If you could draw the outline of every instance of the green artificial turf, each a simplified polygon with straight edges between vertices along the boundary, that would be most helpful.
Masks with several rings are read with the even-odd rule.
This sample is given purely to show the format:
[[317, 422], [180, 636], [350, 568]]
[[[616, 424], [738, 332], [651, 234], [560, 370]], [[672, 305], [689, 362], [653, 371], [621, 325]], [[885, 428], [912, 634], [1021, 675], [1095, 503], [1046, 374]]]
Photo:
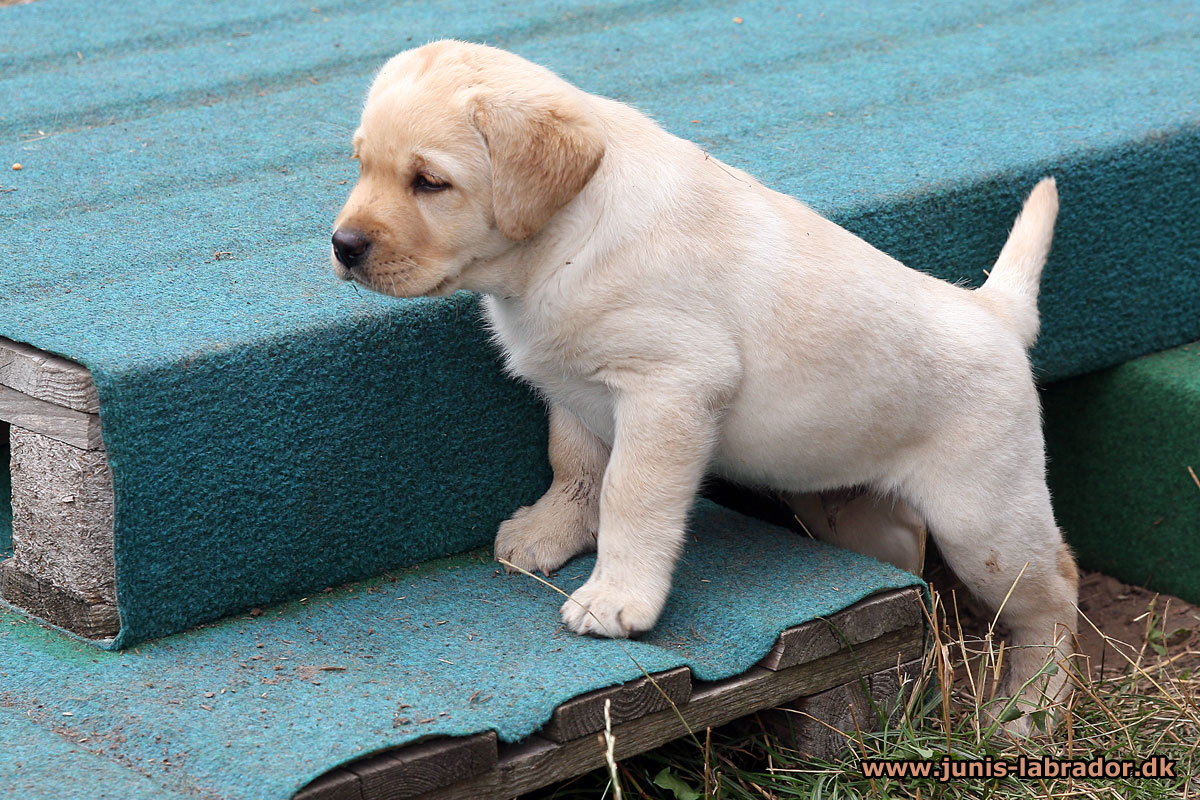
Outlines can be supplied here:
[[1120, 366], [1053, 385], [1044, 394], [1050, 483], [1058, 519], [1083, 566], [1200, 604], [1200, 488], [1195, 475], [1200, 472], [1200, 342], [1133, 360]]

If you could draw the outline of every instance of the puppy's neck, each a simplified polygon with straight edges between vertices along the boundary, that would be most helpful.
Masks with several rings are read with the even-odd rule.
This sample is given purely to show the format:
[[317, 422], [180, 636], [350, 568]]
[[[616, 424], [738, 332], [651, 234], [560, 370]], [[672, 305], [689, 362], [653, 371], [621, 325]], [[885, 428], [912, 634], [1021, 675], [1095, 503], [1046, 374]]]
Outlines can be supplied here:
[[460, 288], [500, 298], [520, 298], [526, 296], [558, 267], [571, 265], [570, 255], [565, 255], [572, 241], [559, 214], [542, 230], [526, 241], [516, 242], [495, 257], [474, 260], [463, 269], [459, 281]]
[[550, 219], [543, 229], [525, 241], [516, 242], [493, 258], [477, 260], [465, 267], [461, 275], [461, 288], [506, 299], [523, 298], [535, 292], [562, 270], [583, 265], [597, 245], [596, 236], [603, 213], [603, 201], [599, 184], [590, 184]]

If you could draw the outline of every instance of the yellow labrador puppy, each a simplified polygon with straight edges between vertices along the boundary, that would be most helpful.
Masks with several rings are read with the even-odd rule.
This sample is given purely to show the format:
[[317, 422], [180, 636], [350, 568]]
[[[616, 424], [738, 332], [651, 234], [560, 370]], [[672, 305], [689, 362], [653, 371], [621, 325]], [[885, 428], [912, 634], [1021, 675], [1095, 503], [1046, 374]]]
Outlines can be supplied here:
[[863, 506], [888, 540], [874, 550], [861, 525], [848, 543], [911, 567], [917, 539], [905, 533], [927, 526], [946, 561], [980, 598], [999, 609], [1013, 636], [1007, 688], [1031, 704], [1066, 697], [1065, 674], [1036, 677], [1048, 657], [1066, 657], [1075, 627], [1076, 568], [1053, 517], [1045, 476], [1039, 405], [1026, 352], [1038, 333], [1037, 293], [1057, 211], [1055, 184], [1048, 178], [1034, 187], [984, 287], [972, 292], [910, 269], [804, 206], [672, 135], [631, 107], [584, 92], [516, 55], [480, 45], [441, 41], [396, 55], [375, 78], [353, 144], [362, 171], [332, 234], [336, 274], [393, 296], [447, 295], [461, 288], [479, 292], [510, 371], [536, 386], [549, 403], [552, 486], [534, 506], [519, 510], [497, 533], [496, 555], [528, 570], [552, 571], [580, 552], [599, 550], [594, 572], [561, 609], [571, 631], [623, 638], [650, 629], [661, 614], [684, 541], [685, 519], [705, 471], [782, 493], [811, 518], [813, 493], [864, 486], [875, 501]]

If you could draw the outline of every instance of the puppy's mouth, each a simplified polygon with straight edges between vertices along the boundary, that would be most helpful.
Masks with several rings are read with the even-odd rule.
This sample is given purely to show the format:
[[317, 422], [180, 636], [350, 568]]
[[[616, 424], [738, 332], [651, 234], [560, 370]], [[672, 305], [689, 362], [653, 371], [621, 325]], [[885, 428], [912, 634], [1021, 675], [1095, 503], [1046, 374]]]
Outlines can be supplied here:
[[422, 294], [428, 296], [447, 296], [451, 294], [456, 290], [457, 282], [457, 277], [453, 275], [446, 275], [433, 287]]
[[443, 276], [434, 284], [426, 288], [417, 288], [411, 278], [412, 267], [394, 272], [379, 274], [360, 269], [351, 270], [338, 262], [335, 267], [335, 273], [339, 279], [351, 281], [371, 291], [399, 298], [411, 298], [425, 296], [448, 296], [458, 289], [458, 276], [453, 273]]
[[356, 275], [350, 270], [334, 256], [332, 260], [334, 274], [339, 280], [346, 281], [356, 281]]

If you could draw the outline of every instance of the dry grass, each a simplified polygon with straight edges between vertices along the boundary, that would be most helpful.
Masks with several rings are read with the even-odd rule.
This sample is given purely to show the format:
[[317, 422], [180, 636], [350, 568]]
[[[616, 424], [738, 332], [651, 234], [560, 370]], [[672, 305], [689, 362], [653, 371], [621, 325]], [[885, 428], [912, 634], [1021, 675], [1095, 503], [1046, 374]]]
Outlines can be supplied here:
[[[1052, 735], [1013, 740], [994, 721], [1007, 700], [992, 695], [1005, 652], [995, 628], [961, 615], [953, 596], [934, 595], [933, 644], [927, 658], [925, 679], [902, 688], [899, 708], [879, 710], [878, 730], [848, 732], [848, 753], [838, 762], [808, 760], [749, 719], [617, 764], [616, 775], [625, 797], [694, 800], [702, 798], [913, 798], [1108, 798], [1200, 798], [1200, 783], [1194, 775], [1200, 737], [1199, 676], [1200, 652], [1187, 646], [1169, 651], [1160, 644], [1172, 635], [1161, 626], [1169, 615], [1150, 608], [1142, 618], [1144, 633], [1141, 642], [1115, 642], [1092, 628], [1091, 634], [1106, 639], [1114, 659], [1102, 667], [1083, 656], [1048, 668], [1067, 669], [1078, 688], [1066, 706], [1055, 710], [1061, 720]], [[953, 761], [1016, 760], [1019, 756], [1082, 759], [1096, 758], [1141, 760], [1157, 755], [1174, 761], [1176, 778], [970, 778], [943, 782], [933, 778], [868, 778], [862, 773], [865, 759], [913, 759], [939, 762], [948, 754]], [[612, 771], [606, 770], [540, 793], [537, 797], [572, 798], [613, 796]], [[1092, 627], [1085, 614], [1080, 625]]]

